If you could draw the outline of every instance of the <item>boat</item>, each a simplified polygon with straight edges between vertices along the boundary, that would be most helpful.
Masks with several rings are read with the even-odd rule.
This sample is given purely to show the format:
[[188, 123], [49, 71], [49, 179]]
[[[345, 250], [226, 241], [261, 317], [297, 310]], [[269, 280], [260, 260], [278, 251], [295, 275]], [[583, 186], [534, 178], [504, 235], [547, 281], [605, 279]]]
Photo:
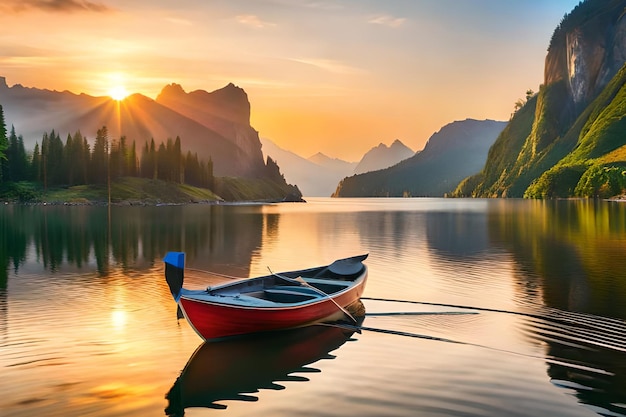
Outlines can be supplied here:
[[261, 390], [284, 390], [288, 383], [309, 381], [308, 375], [322, 371], [323, 366], [312, 365], [320, 361], [336, 359], [333, 352], [340, 348], [345, 342], [358, 340], [352, 337], [355, 330], [323, 325], [313, 325], [305, 327], [277, 332], [268, 337], [264, 334], [255, 334], [242, 338], [231, 338], [216, 342], [203, 342], [194, 352], [166, 395], [167, 402], [166, 415], [173, 417], [185, 416], [185, 409], [195, 408], [226, 409], [229, 401], [258, 401]]
[[367, 258], [367, 254], [336, 260], [330, 264], [306, 269], [269, 274], [264, 276], [237, 280], [201, 289], [184, 289], [185, 252], [168, 252], [164, 258], [166, 279], [172, 295], [184, 317], [198, 335], [206, 341], [255, 333], [297, 328], [316, 323], [346, 320], [357, 321], [349, 309], [359, 301], [365, 287], [368, 269], [363, 261]]

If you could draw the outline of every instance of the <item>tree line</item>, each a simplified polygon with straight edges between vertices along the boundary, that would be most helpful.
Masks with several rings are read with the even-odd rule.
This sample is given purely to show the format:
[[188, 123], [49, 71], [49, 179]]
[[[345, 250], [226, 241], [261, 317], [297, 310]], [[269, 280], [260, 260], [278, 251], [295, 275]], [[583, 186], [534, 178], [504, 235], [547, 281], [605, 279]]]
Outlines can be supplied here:
[[163, 180], [210, 189], [214, 188], [213, 165], [211, 158], [205, 162], [190, 152], [183, 155], [180, 136], [157, 145], [153, 139], [145, 143], [138, 157], [135, 141], [129, 142], [125, 135], [116, 140], [110, 140], [107, 127], [98, 128], [93, 146], [89, 144], [86, 137], [79, 131], [68, 135], [64, 142], [55, 130], [43, 134], [41, 145], [37, 142], [31, 154], [26, 152], [22, 135], [17, 135], [13, 126], [8, 135], [2, 107], [0, 104], [0, 183], [5, 182], [34, 181], [42, 184], [44, 188], [59, 186], [69, 186], [89, 184], [103, 184], [121, 177], [129, 176]]

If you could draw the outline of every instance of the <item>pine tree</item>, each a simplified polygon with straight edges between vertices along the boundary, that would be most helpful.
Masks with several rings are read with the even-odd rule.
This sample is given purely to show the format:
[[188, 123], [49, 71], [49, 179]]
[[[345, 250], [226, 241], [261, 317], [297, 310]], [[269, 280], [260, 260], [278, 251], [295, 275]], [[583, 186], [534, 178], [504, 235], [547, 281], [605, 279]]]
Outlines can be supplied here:
[[181, 140], [179, 136], [177, 136], [174, 145], [172, 156], [173, 168], [172, 166], [173, 172], [173, 181], [178, 183], [182, 183], [183, 170], [182, 169], [182, 155]]
[[168, 153], [165, 145], [162, 141], [156, 154], [156, 168], [157, 172], [155, 177], [162, 180], [167, 180], [168, 162], [167, 157]]
[[105, 125], [101, 128], [97, 132], [91, 159], [92, 165], [92, 182], [98, 184], [106, 184], [108, 177], [108, 161], [109, 154], [108, 131]]
[[68, 133], [68, 135], [66, 139], [66, 143], [64, 149], [64, 156], [66, 161], [73, 161], [69, 165], [66, 170], [67, 176], [67, 182], [70, 186], [75, 185], [76, 165], [73, 160], [73, 156], [72, 153], [74, 145], [73, 144], [73, 140], [72, 136]]
[[126, 175], [134, 177], [138, 176], [137, 175], [137, 164], [136, 145], [134, 139], [129, 149], [126, 156]]
[[7, 143], [8, 143], [7, 147], [5, 151], [5, 160], [1, 167], [1, 173], [0, 177], [5, 181], [19, 181], [18, 172], [18, 152], [18, 141], [14, 126], [12, 126], [11, 132], [9, 135]]
[[48, 186], [48, 171], [47, 167], [48, 163], [48, 156], [49, 140], [48, 135], [45, 131], [42, 138], [41, 155], [41, 161], [39, 177], [41, 182], [43, 183], [44, 191], [46, 191]]
[[153, 179], [157, 179], [158, 175], [157, 154], [155, 143], [153, 137], [151, 140], [149, 152], [150, 158], [150, 168], [152, 169], [151, 178]]
[[213, 162], [211, 157], [210, 156], [207, 165], [206, 174], [207, 178], [206, 182], [205, 187], [209, 189], [214, 190], [215, 183], [214, 179], [213, 168]]
[[17, 141], [17, 162], [18, 160], [17, 169], [17, 174], [20, 180], [30, 180], [29, 169], [29, 165], [28, 156], [25, 149], [23, 136], [18, 134]]
[[46, 163], [48, 185], [60, 185], [66, 183], [67, 175], [67, 168], [64, 159], [64, 145], [59, 135], [53, 129], [48, 136], [49, 143], [47, 148]]
[[31, 160], [30, 171], [30, 179], [34, 181], [41, 182], [41, 157], [40, 150], [38, 142], [36, 142]]
[[8, 141], [6, 127], [2, 105], [0, 105], [0, 181], [3, 181], [2, 175], [3, 167], [7, 159], [5, 153], [8, 147]]
[[82, 167], [82, 175], [84, 184], [89, 184], [89, 178], [90, 172], [89, 168], [91, 165], [91, 157], [90, 146], [88, 142], [86, 137], [83, 137], [82, 155], [81, 160], [83, 164]]
[[[69, 185], [86, 184], [87, 182], [85, 173], [89, 158], [85, 156], [84, 146], [86, 142], [79, 129], [74, 134], [71, 141], [71, 149], [66, 149], [66, 153], [68, 156], [68, 161], [71, 161], [73, 176], [72, 181], [74, 182]], [[67, 143], [65, 148], [68, 148]]]

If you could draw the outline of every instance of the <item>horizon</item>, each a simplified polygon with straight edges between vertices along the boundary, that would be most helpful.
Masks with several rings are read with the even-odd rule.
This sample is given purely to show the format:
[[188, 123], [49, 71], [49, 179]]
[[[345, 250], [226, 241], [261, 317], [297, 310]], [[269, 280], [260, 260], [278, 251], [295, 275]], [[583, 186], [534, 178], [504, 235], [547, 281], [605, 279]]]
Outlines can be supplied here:
[[138, 93], [154, 99], [166, 84], [178, 83], [188, 92], [196, 90], [214, 91], [232, 82], [246, 91], [251, 105], [251, 123], [259, 135], [298, 155], [313, 155], [319, 151], [330, 157], [352, 162], [380, 143], [390, 144], [397, 139], [413, 150], [421, 150], [430, 136], [448, 123], [467, 119], [508, 121], [516, 102], [529, 89], [537, 91], [543, 80], [544, 61], [550, 37], [564, 15], [570, 12], [579, 1], [560, 0], [547, 4], [538, 0], [509, 3], [487, 0], [464, 3], [452, 1], [390, 1], [383, 4], [373, 1], [306, 1], [286, 2], [279, 0], [202, 2], [189, 0], [177, 3], [138, 1], [130, 5], [120, 0], [89, 1], [67, 0], [44, 2], [7, 0], [0, 7], [5, 34], [0, 36], [0, 61], [8, 84], [97, 96], [117, 96]]

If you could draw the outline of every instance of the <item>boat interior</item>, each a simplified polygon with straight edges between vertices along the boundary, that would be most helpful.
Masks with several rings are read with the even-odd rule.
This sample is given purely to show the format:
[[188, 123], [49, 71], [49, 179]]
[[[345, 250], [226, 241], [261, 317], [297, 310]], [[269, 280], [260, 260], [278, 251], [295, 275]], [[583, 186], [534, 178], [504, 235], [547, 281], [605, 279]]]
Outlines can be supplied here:
[[320, 267], [296, 271], [273, 273], [269, 275], [245, 280], [223, 286], [209, 287], [205, 290], [184, 290], [186, 294], [198, 299], [215, 300], [215, 297], [230, 297], [229, 303], [256, 306], [273, 306], [277, 304], [293, 304], [304, 303], [336, 294], [352, 286], [357, 278], [362, 276], [365, 267], [361, 264], [359, 269], [354, 269], [349, 273], [335, 273], [328, 267]]
[[345, 289], [350, 286], [350, 282], [340, 281], [333, 281], [311, 278], [303, 280], [309, 285], [298, 285], [290, 283], [286, 285], [274, 285], [257, 291], [253, 291], [242, 293], [241, 295], [247, 296], [276, 303], [296, 303], [308, 301], [319, 298], [323, 298], [327, 295], [332, 295]]

